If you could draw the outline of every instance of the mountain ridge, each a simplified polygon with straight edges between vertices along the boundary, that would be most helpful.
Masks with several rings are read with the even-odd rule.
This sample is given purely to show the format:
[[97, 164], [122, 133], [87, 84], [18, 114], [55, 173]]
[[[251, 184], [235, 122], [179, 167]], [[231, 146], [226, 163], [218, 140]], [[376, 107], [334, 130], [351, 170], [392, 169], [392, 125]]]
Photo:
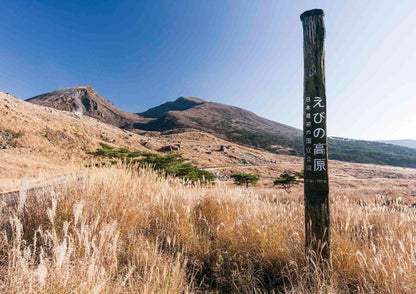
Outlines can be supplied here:
[[148, 109], [147, 111], [141, 113], [137, 113], [142, 117], [149, 118], [157, 118], [169, 111], [182, 111], [207, 102], [207, 101], [195, 97], [181, 96], [174, 101], [170, 101]]
[[416, 148], [416, 140], [410, 139], [400, 139], [396, 140], [377, 140], [377, 142], [388, 144], [390, 144], [405, 147], [412, 148]]
[[[237, 168], [245, 164], [258, 165], [267, 165], [283, 161], [290, 165], [295, 163], [300, 165], [300, 159], [271, 153], [223, 140], [213, 135], [196, 130], [183, 132], [170, 132], [149, 135], [134, 133], [87, 116], [78, 115], [72, 112], [58, 110], [28, 102], [7, 93], [0, 92], [0, 159], [2, 163], [0, 167], [0, 178], [14, 185], [20, 185], [20, 181], [15, 179], [26, 176], [34, 177], [49, 174], [70, 172], [101, 161], [101, 158], [94, 158], [86, 152], [96, 150], [103, 143], [116, 147], [161, 154], [172, 151], [172, 147], [179, 148], [182, 155], [188, 162], [201, 167], [231, 166]], [[0, 192], [9, 190], [3, 190], [0, 185]]]
[[250, 111], [234, 106], [214, 102], [210, 102], [197, 98], [198, 100], [187, 103], [186, 107], [183, 107], [183, 96], [174, 101], [165, 103], [150, 109], [152, 111], [146, 112], [146, 117], [150, 118], [153, 112], [153, 120], [145, 123], [137, 123], [130, 127], [150, 131], [166, 131], [176, 129], [197, 129], [214, 134], [222, 138], [236, 142], [286, 154], [294, 154], [299, 153], [297, 150], [302, 132], [298, 129], [287, 125], [263, 118]]
[[[39, 95], [27, 101], [64, 110], [70, 109], [73, 113], [76, 105], [73, 95], [74, 90], [87, 91], [88, 97], [99, 97], [92, 102], [97, 101], [100, 106], [104, 105], [116, 117], [99, 115], [95, 112], [87, 111], [83, 113], [126, 130], [135, 131], [155, 131], [159, 132], [187, 130], [191, 129], [202, 131], [232, 142], [263, 149], [274, 153], [303, 156], [303, 134], [301, 130], [287, 125], [263, 118], [250, 111], [237, 107], [214, 102], [209, 102], [199, 98], [182, 96], [174, 101], [167, 102], [151, 108], [141, 113], [134, 114], [121, 111], [96, 93], [93, 89], [85, 86], [81, 86], [62, 89], [54, 92]], [[411, 167], [416, 168], [416, 150], [409, 148], [376, 142], [329, 137], [328, 141], [329, 157], [331, 159], [361, 163], [385, 164], [395, 166]], [[60, 103], [57, 108], [54, 103], [57, 99]], [[62, 105], [66, 103], [73, 106]], [[42, 97], [46, 97], [42, 102]]]
[[132, 122], [144, 121], [139, 115], [122, 111], [107, 100], [99, 95], [91, 86], [76, 86], [74, 87], [63, 88], [55, 91], [42, 94], [26, 99], [26, 101], [43, 106], [55, 108], [55, 109], [73, 112], [79, 115], [86, 115], [97, 119], [103, 122], [120, 127]]

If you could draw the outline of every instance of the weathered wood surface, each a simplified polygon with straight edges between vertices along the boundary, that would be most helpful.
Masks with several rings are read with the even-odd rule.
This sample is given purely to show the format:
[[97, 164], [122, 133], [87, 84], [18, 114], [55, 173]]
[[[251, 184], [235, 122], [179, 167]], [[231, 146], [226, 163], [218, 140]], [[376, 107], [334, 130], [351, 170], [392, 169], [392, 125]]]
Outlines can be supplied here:
[[315, 9], [304, 12], [300, 17], [303, 25], [304, 55], [304, 154], [304, 167], [305, 223], [305, 234], [306, 250], [307, 254], [312, 254], [330, 265], [331, 259], [330, 224], [329, 199], [328, 168], [328, 157], [326, 120], [327, 116], [326, 107], [325, 68], [325, 60], [324, 41], [325, 37], [324, 14], [323, 10], [319, 9]]

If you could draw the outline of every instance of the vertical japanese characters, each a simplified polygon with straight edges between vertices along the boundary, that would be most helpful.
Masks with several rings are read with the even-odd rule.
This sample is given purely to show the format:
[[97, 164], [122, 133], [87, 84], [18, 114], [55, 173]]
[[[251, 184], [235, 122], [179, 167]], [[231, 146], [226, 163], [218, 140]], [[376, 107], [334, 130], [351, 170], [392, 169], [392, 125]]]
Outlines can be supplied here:
[[319, 184], [328, 182], [325, 175], [317, 176], [318, 173], [327, 171], [326, 140], [326, 119], [325, 112], [326, 106], [323, 101], [322, 97], [305, 97], [304, 106], [305, 104], [305, 124], [304, 128], [305, 140], [305, 157], [306, 161], [305, 170], [306, 174], [314, 176], [309, 177], [305, 177], [305, 183], [315, 183]]
[[[304, 99], [304, 156], [304, 174], [305, 176], [304, 181], [305, 185], [311, 193], [307, 194], [307, 198], [311, 203], [318, 204], [323, 202], [328, 190], [328, 166], [327, 145], [326, 122], [326, 102], [324, 97], [316, 96], [306, 96]], [[316, 192], [323, 192], [322, 194]]]

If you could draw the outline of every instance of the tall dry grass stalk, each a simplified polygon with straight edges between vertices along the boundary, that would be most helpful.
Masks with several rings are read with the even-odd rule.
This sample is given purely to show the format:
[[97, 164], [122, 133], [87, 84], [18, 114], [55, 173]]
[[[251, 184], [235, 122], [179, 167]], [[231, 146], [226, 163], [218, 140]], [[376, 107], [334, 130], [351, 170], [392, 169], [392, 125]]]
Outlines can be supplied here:
[[87, 181], [64, 184], [51, 190], [40, 192], [34, 197], [26, 197], [23, 190], [18, 206], [11, 208], [4, 207], [1, 216], [0, 255], [0, 292], [17, 293], [193, 293], [209, 291], [216, 293], [232, 292], [251, 293], [324, 293], [414, 293], [416, 289], [416, 241], [415, 210], [398, 202], [388, 205], [382, 202], [364, 203], [350, 200], [343, 195], [341, 189], [332, 192], [333, 256], [332, 284], [328, 285], [325, 281], [315, 281], [313, 288], [308, 282], [319, 274], [304, 267], [304, 229], [302, 196], [298, 190], [285, 198], [271, 197], [262, 190], [240, 188], [219, 184], [213, 187], [185, 185], [176, 179], [159, 177], [149, 169], [113, 168], [92, 169]]

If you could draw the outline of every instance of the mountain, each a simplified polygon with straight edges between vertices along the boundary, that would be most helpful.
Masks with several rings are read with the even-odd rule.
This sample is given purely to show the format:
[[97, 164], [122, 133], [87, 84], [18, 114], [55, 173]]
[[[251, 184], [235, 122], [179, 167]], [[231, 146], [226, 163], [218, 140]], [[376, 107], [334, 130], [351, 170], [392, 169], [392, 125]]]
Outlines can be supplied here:
[[52, 92], [43, 94], [27, 99], [27, 101], [36, 104], [61, 110], [73, 112], [79, 115], [84, 115], [92, 117], [109, 124], [121, 127], [133, 122], [145, 121], [139, 115], [125, 112], [119, 109], [98, 94], [92, 87], [86, 86], [78, 86], [74, 87], [65, 88]]
[[347, 139], [346, 138], [330, 137], [328, 140], [328, 151], [330, 159], [360, 163], [365, 163], [382, 164], [396, 166], [416, 168], [416, 149], [400, 146], [371, 141]]
[[[172, 102], [167, 102], [141, 113], [133, 114], [122, 111], [100, 96], [90, 87], [80, 86], [60, 90], [34, 97], [28, 100], [30, 102], [63, 110], [84, 114], [127, 130], [135, 130], [166, 132], [179, 132], [187, 130], [197, 130], [214, 135], [225, 140], [248, 146], [260, 148], [275, 153], [301, 156], [303, 152], [302, 131], [292, 127], [260, 117], [254, 113], [238, 107], [207, 101], [194, 97], [180, 97]], [[352, 162], [382, 164], [416, 168], [416, 150], [410, 148], [377, 142], [331, 137], [328, 140], [329, 158], [339, 160]]]
[[148, 118], [158, 118], [168, 111], [183, 111], [194, 107], [201, 104], [207, 103], [207, 102], [201, 99], [194, 97], [187, 97], [181, 96], [183, 97], [180, 97], [176, 100], [172, 102], [167, 102], [155, 107], [151, 108], [144, 112], [138, 114], [140, 115], [140, 116]]
[[281, 153], [297, 154], [301, 141], [301, 131], [295, 128], [260, 117], [252, 112], [238, 107], [212, 102], [208, 102], [198, 98], [192, 97], [181, 97], [173, 102], [168, 102], [152, 108], [145, 112], [138, 114], [144, 117], [154, 119], [145, 123], [138, 123], [134, 124], [133, 128], [151, 131], [164, 131], [178, 129], [186, 129], [191, 128], [214, 134], [221, 137], [232, 141]]
[[[213, 102], [209, 102], [193, 97], [181, 97], [174, 101], [162, 104], [139, 115], [154, 119], [145, 123], [137, 123], [132, 127], [140, 129], [155, 131], [162, 131], [193, 128], [204, 131], [237, 143], [257, 147], [280, 154], [303, 155], [302, 131], [292, 127], [263, 118], [249, 111], [236, 107]], [[360, 163], [385, 164], [395, 166], [411, 167], [416, 168], [416, 150], [400, 146], [375, 142], [334, 137], [329, 137], [328, 142], [328, 151], [330, 159]]]
[[0, 92], [0, 131], [3, 148], [0, 153], [0, 159], [2, 163], [0, 170], [0, 178], [18, 178], [26, 175], [39, 176], [45, 173], [58, 174], [72, 171], [86, 164], [87, 156], [86, 151], [93, 150], [98, 147], [100, 142], [113, 142], [120, 146], [126, 146], [143, 151], [147, 150], [141, 143], [148, 139], [142, 136], [130, 133], [117, 127], [86, 116], [82, 116], [66, 111], [61, 111], [27, 102], [8, 94]]
[[94, 163], [103, 159], [96, 159], [85, 152], [95, 150], [103, 143], [135, 150], [153, 152], [162, 152], [176, 146], [187, 161], [200, 167], [217, 167], [224, 166], [239, 167], [244, 163], [256, 166], [266, 166], [278, 162], [292, 168], [297, 165], [296, 169], [300, 169], [302, 159], [272, 153], [232, 143], [221, 139], [213, 135], [198, 131], [194, 131], [166, 134], [153, 133], [150, 137], [131, 132], [87, 116], [81, 116], [74, 113], [41, 106], [20, 99], [9, 94], [0, 92], [0, 191], [9, 190], [10, 185], [17, 188], [23, 183], [18, 179], [28, 176], [37, 178], [43, 176], [74, 172], [84, 168], [86, 164]]
[[383, 140], [377, 141], [381, 143], [396, 145], [411, 148], [416, 148], [416, 140], [408, 139], [404, 139], [400, 140]]

